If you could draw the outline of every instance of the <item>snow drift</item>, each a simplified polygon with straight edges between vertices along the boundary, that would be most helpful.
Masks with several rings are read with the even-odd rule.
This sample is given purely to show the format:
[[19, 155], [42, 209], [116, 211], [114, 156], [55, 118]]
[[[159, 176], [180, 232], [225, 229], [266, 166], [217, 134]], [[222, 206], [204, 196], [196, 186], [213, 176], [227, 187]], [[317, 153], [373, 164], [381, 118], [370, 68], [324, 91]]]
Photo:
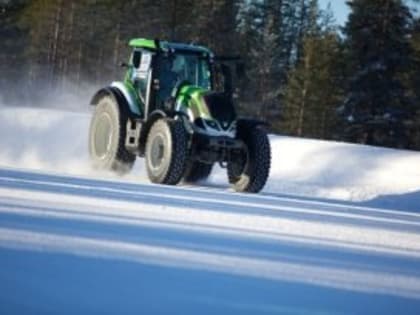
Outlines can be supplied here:
[[[263, 194], [280, 194], [313, 198], [323, 198], [361, 202], [393, 208], [401, 208], [413, 210], [420, 210], [420, 154], [416, 152], [387, 149], [374, 147], [278, 136], [271, 136], [271, 141], [273, 154], [271, 175]], [[87, 151], [87, 137], [91, 114], [88, 107], [85, 111], [70, 111], [46, 109], [0, 107], [0, 166], [44, 171], [82, 176], [94, 175], [101, 177], [111, 177], [111, 174], [96, 174], [90, 169]], [[143, 169], [143, 161], [139, 158], [131, 175], [123, 179], [131, 181], [147, 181], [146, 175]], [[228, 188], [225, 172], [217, 167], [208, 184]]]

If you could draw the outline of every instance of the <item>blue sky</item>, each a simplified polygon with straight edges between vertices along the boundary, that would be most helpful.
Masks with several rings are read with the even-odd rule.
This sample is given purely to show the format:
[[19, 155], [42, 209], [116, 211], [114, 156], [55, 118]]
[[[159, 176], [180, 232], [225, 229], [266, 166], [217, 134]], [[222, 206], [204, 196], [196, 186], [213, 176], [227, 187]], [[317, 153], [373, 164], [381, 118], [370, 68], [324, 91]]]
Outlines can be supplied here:
[[[348, 15], [350, 11], [348, 6], [346, 4], [346, 0], [319, 0], [320, 5], [323, 9], [327, 7], [328, 3], [331, 3], [331, 6], [338, 24], [342, 25], [346, 22], [347, 18]], [[420, 10], [420, 4], [414, 4], [409, 2], [413, 2], [412, 1], [408, 1], [412, 7], [416, 7], [419, 12]], [[419, 13], [418, 11], [417, 14]]]
[[336, 18], [338, 24], [343, 25], [347, 19], [347, 17], [350, 11], [348, 6], [346, 5], [345, 0], [319, 0], [319, 5], [320, 3], [321, 8], [325, 9], [327, 7], [328, 3], [331, 3], [331, 6], [333, 10], [335, 18]]

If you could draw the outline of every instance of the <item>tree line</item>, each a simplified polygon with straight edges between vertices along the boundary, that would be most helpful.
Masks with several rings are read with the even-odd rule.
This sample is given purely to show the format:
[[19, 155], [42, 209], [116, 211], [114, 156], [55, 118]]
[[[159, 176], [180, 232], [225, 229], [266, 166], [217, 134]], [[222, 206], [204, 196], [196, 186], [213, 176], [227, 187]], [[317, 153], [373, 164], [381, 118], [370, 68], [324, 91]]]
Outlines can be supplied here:
[[420, 149], [420, 18], [414, 17], [408, 3], [401, 0], [352, 0], [347, 2], [351, 10], [349, 18], [344, 27], [337, 26], [331, 10], [320, 10], [318, 0], [173, 0], [163, 1], [141, 0], [114, 1], [110, 0], [0, 0], [0, 95], [4, 103], [36, 103], [60, 93], [69, 92], [82, 95], [121, 77], [124, 71], [117, 66], [129, 55], [128, 40], [135, 37], [157, 38], [183, 42], [202, 44], [223, 55], [241, 55], [246, 65], [245, 76], [236, 79], [239, 97], [237, 101], [241, 114], [267, 120], [274, 132], [305, 137], [340, 140], [394, 147]]

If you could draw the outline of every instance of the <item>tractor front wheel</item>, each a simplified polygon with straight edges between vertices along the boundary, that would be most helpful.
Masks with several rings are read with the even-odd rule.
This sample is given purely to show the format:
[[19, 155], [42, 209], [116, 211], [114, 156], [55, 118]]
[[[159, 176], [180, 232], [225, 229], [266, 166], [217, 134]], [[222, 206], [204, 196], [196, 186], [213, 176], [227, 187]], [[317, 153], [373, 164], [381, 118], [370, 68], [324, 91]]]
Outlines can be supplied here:
[[252, 127], [242, 131], [239, 137], [244, 143], [245, 147], [241, 153], [235, 160], [228, 162], [227, 170], [229, 181], [237, 192], [242, 192], [257, 193], [262, 190], [268, 178], [271, 165], [271, 152], [270, 143], [266, 132], [261, 127]]
[[157, 120], [152, 126], [148, 135], [146, 144], [145, 157], [146, 167], [149, 179], [154, 183], [162, 184], [175, 185], [179, 183], [186, 169], [186, 165], [188, 157], [188, 148], [187, 133], [182, 122], [180, 121], [164, 118]]

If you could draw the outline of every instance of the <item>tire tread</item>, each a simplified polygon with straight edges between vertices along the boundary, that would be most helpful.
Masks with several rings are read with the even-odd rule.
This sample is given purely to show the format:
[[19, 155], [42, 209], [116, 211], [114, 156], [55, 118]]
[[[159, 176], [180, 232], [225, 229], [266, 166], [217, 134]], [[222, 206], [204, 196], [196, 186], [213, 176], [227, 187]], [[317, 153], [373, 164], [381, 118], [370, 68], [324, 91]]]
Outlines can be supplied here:
[[[256, 128], [251, 128], [244, 131], [241, 137], [243, 141], [247, 144], [249, 159], [246, 168], [243, 172], [248, 174], [238, 174], [237, 166], [232, 162], [228, 163], [227, 173], [229, 181], [233, 186], [236, 191], [240, 192], [257, 193], [261, 191], [265, 185], [269, 176], [271, 165], [271, 152], [270, 143], [267, 134], [264, 129], [258, 127]], [[245, 185], [241, 180], [244, 175], [249, 176], [249, 181], [247, 181]]]

